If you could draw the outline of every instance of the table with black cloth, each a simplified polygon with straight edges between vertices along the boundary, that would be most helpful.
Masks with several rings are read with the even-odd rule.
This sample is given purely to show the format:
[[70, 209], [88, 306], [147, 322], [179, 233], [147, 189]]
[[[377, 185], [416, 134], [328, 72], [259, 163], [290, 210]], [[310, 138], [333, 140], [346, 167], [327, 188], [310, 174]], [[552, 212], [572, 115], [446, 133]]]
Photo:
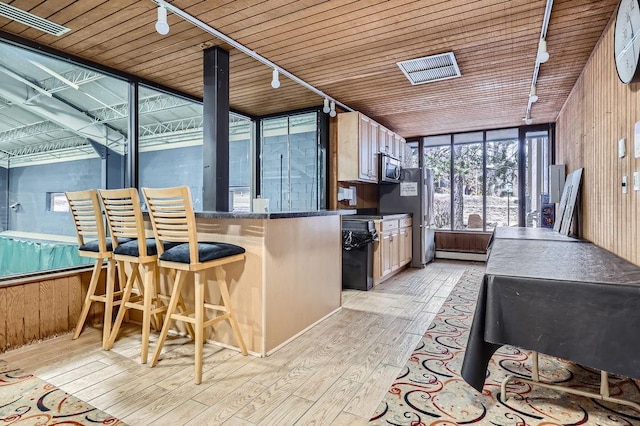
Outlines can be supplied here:
[[640, 267], [588, 242], [581, 243], [530, 239], [498, 239], [494, 240], [484, 279], [480, 291], [462, 367], [462, 378], [478, 391], [482, 391], [489, 359], [501, 345], [510, 345], [566, 359], [582, 365], [633, 378], [640, 378], [640, 340], [637, 335], [640, 322]]
[[586, 242], [583, 240], [567, 236], [549, 228], [510, 227], [496, 227], [491, 237], [491, 241], [498, 239], [515, 239], [556, 241], [575, 242]]

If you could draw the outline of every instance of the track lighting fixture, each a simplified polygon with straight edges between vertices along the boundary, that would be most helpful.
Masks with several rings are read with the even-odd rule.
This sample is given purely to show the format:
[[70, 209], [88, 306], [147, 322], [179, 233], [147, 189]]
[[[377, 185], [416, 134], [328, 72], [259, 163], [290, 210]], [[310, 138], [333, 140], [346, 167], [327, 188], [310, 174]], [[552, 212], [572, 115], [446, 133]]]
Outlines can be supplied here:
[[332, 101], [330, 103], [330, 111], [329, 113], [330, 117], [335, 117], [337, 114], [335, 108], [335, 103], [336, 102]]
[[280, 87], [279, 74], [278, 70], [275, 67], [272, 74], [272, 78], [271, 85], [274, 89], [276, 89]]
[[162, 4], [158, 6], [157, 13], [157, 21], [155, 25], [155, 28], [158, 33], [162, 35], [165, 35], [169, 33], [170, 28], [167, 21], [167, 10]]
[[330, 99], [326, 98], [324, 99], [323, 112], [323, 113], [328, 114], [330, 111], [329, 100]]
[[532, 86], [529, 97], [531, 102], [534, 103], [538, 101], [538, 97], [536, 93], [536, 88]]
[[539, 63], [543, 63], [547, 62], [549, 58], [549, 54], [547, 50], [547, 45], [546, 40], [541, 38], [539, 42], [538, 52], [537, 56], [537, 60]]

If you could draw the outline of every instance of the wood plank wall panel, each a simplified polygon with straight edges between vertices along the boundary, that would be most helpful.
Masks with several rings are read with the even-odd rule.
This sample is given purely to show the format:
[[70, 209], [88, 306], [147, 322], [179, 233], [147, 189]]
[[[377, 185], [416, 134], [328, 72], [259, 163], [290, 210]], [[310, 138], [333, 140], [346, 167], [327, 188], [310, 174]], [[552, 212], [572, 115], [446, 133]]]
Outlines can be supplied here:
[[444, 232], [436, 231], [435, 238], [435, 242], [436, 250], [441, 251], [450, 251], [472, 253], [487, 253], [487, 246], [491, 236], [491, 233], [481, 232]]
[[7, 334], [7, 348], [13, 348], [21, 345], [24, 341], [24, 323], [23, 319], [24, 305], [24, 287], [22, 286], [9, 287], [6, 292], [7, 300], [7, 320], [6, 324]]
[[40, 330], [43, 335], [53, 335], [55, 332], [55, 313], [54, 309], [55, 305], [54, 301], [55, 293], [54, 285], [56, 280], [51, 280], [47, 281], [42, 281], [40, 285], [40, 291], [39, 304], [38, 308], [40, 312]]
[[6, 288], [0, 288], [0, 353], [4, 352], [6, 348], [8, 343], [7, 326], [8, 311], [7, 310], [7, 293]]
[[[634, 123], [640, 120], [640, 84], [623, 85], [618, 79], [614, 64], [612, 48], [613, 42], [614, 23], [613, 18], [609, 23], [560, 113], [557, 122], [557, 162], [566, 164], [568, 172], [580, 167], [584, 167], [582, 187], [582, 236], [600, 246], [640, 266], [638, 241], [640, 229], [637, 218], [640, 213], [640, 193], [633, 190], [632, 176], [634, 171], [640, 171], [640, 159], [635, 159], [633, 153], [633, 141]], [[620, 138], [626, 138], [627, 154], [624, 158], [618, 158], [617, 143]], [[624, 175], [628, 176], [629, 191], [626, 195], [621, 193], [621, 182]]]
[[[91, 274], [91, 270], [69, 276], [36, 282], [30, 282], [22, 284], [8, 285], [0, 287], [0, 353], [42, 339], [66, 333], [73, 330], [78, 319]], [[102, 323], [102, 309], [95, 309], [87, 321], [87, 325]]]
[[24, 343], [30, 343], [39, 339], [40, 335], [40, 309], [30, 309], [29, 307], [34, 305], [36, 300], [39, 307], [40, 287], [41, 283], [37, 282], [24, 285], [24, 305], [25, 309], [23, 310], [24, 320]]

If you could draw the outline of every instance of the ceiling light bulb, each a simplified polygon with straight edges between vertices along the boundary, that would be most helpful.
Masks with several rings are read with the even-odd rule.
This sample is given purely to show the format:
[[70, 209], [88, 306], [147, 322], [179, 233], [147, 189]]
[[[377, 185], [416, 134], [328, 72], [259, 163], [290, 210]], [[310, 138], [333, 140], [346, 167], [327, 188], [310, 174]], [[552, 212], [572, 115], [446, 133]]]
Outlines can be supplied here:
[[335, 107], [335, 103], [336, 102], [332, 101], [330, 103], [330, 111], [329, 113], [330, 117], [335, 117], [337, 113], [336, 112]]
[[280, 87], [279, 76], [278, 70], [274, 68], [272, 75], [272, 77], [271, 86], [275, 89], [279, 88]]
[[532, 119], [528, 117], [526, 118], [525, 119], [525, 124], [530, 125], [532, 124]]
[[155, 29], [159, 34], [164, 35], [168, 34], [170, 29], [167, 20], [167, 11], [165, 7], [159, 6], [157, 10], [157, 21], [155, 25]]
[[540, 38], [538, 52], [537, 56], [537, 60], [539, 63], [543, 63], [547, 62], [549, 58], [549, 54], [547, 50], [547, 45], [546, 40]]
[[538, 97], [536, 93], [536, 89], [534, 88], [532, 88], [529, 97], [530, 95], [530, 100], [533, 104], [534, 103], [538, 101]]
[[330, 112], [329, 99], [327, 98], [324, 99], [323, 111], [326, 115], [327, 114]]

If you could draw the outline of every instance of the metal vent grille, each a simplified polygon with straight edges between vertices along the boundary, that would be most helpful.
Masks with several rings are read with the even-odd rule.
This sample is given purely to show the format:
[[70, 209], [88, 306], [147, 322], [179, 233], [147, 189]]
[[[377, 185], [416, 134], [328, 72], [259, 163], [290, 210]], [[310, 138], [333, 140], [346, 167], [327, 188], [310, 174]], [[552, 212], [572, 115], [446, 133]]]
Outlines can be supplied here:
[[453, 52], [446, 53], [399, 62], [397, 64], [411, 83], [413, 85], [459, 77], [461, 76], [459, 68]]
[[68, 28], [22, 10], [2, 2], [0, 2], [0, 15], [10, 19], [53, 35], [59, 36], [71, 30]]

